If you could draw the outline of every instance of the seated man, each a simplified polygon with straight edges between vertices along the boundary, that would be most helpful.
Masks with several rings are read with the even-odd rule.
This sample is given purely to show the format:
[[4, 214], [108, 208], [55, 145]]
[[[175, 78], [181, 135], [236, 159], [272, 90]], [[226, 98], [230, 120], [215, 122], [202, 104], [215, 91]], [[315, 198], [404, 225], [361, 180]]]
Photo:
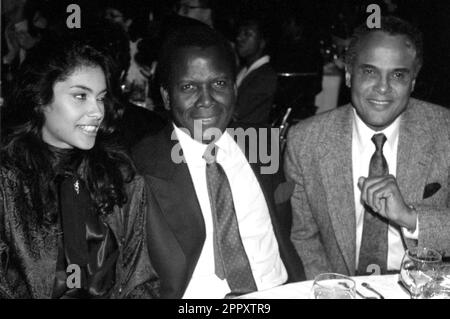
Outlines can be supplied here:
[[270, 121], [269, 117], [277, 87], [277, 75], [270, 64], [270, 57], [266, 53], [268, 42], [268, 37], [265, 25], [258, 19], [249, 19], [241, 22], [238, 35], [236, 39], [236, 46], [237, 52], [243, 63], [243, 67], [237, 77], [237, 85], [238, 89], [236, 105], [233, 117], [236, 122], [251, 125], [268, 125]]
[[422, 41], [420, 32], [404, 21], [397, 18], [390, 17], [381, 19], [381, 28], [370, 29], [363, 25], [355, 31], [346, 57], [346, 83], [351, 89], [352, 103], [301, 122], [292, 128], [288, 136], [285, 171], [289, 178], [296, 183], [291, 202], [293, 210], [293, 222], [291, 238], [304, 264], [307, 278], [311, 279], [319, 273], [334, 272], [350, 275], [360, 275], [398, 271], [406, 248], [417, 246], [434, 248], [445, 254], [450, 253], [450, 160], [450, 111], [442, 107], [410, 98], [422, 63]]
[[206, 26], [192, 26], [171, 34], [162, 49], [158, 70], [162, 82], [161, 91], [165, 106], [171, 113], [173, 122], [156, 135], [144, 138], [132, 151], [138, 170], [145, 176], [151, 190], [148, 200], [151, 206], [149, 220], [149, 245], [152, 249], [151, 256], [161, 280], [162, 298], [221, 298], [269, 288], [293, 281], [304, 280], [302, 264], [295, 252], [287, 232], [283, 232], [277, 218], [278, 210], [274, 200], [278, 174], [261, 174], [262, 165], [261, 160], [249, 162], [244, 153], [226, 129], [230, 121], [235, 101], [235, 66], [233, 53], [227, 41], [215, 31]]

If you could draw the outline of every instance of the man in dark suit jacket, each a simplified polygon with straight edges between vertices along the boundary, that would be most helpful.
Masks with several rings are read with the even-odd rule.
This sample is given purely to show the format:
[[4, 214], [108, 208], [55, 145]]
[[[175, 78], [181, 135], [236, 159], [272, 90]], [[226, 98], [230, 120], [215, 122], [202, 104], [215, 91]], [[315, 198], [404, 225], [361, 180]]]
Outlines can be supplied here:
[[[357, 274], [398, 272], [405, 250], [423, 247], [434, 248], [444, 254], [450, 253], [450, 161], [450, 112], [442, 107], [410, 98], [422, 61], [421, 33], [404, 21], [394, 18], [381, 19], [381, 28], [369, 29], [364, 25], [356, 31], [348, 51], [346, 71], [346, 84], [351, 87], [352, 103], [304, 121], [293, 127], [289, 133], [285, 167], [286, 176], [296, 184], [291, 201], [293, 210], [293, 222], [291, 238], [304, 264], [307, 277], [311, 279], [322, 272], [335, 272], [351, 275]], [[379, 163], [381, 167], [387, 166], [389, 174], [370, 174], [372, 163]], [[378, 228], [369, 220], [376, 221], [386, 232], [370, 237], [371, 231]], [[383, 137], [381, 145], [376, 145], [379, 136]], [[381, 154], [386, 164], [380, 164]], [[367, 267], [359, 267], [367, 260]]]
[[[161, 280], [161, 297], [166, 298], [222, 298], [229, 294], [239, 294], [231, 286], [232, 276], [226, 258], [219, 255], [225, 253], [221, 242], [229, 240], [231, 235], [217, 232], [218, 217], [214, 214], [229, 210], [229, 204], [233, 204], [244, 254], [250, 265], [251, 273], [238, 268], [237, 272], [243, 281], [254, 280], [256, 287], [250, 290], [265, 289], [291, 281], [304, 280], [302, 264], [289, 240], [288, 230], [283, 230], [278, 220], [282, 200], [275, 204], [275, 190], [279, 184], [277, 168], [270, 174], [265, 174], [260, 160], [253, 158], [254, 150], [246, 155], [226, 129], [233, 111], [235, 99], [235, 68], [233, 54], [227, 41], [209, 27], [188, 27], [171, 35], [163, 47], [158, 71], [162, 82], [161, 91], [165, 105], [172, 113], [173, 122], [156, 135], [145, 138], [133, 149], [133, 156], [138, 169], [146, 178], [150, 191], [148, 200], [151, 206], [148, 222], [150, 255]], [[216, 146], [217, 163], [225, 172], [232, 195], [222, 208], [215, 200], [208, 177], [208, 166], [212, 164], [201, 157], [212, 145]]]
[[268, 125], [270, 121], [270, 113], [277, 87], [277, 75], [270, 63], [270, 56], [266, 54], [269, 41], [268, 33], [265, 24], [259, 19], [244, 19], [240, 24], [239, 32], [236, 39], [236, 49], [238, 54], [241, 59], [243, 66], [237, 77], [237, 83], [238, 89], [236, 105], [233, 118], [236, 122], [251, 125]]

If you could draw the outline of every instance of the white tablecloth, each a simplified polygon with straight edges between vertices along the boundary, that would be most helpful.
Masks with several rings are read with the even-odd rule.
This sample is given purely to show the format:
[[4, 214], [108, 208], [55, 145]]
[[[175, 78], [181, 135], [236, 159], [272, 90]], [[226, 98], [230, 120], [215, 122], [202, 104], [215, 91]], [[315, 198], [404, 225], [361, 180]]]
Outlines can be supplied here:
[[[371, 276], [362, 276], [352, 277], [355, 281], [357, 290], [366, 297], [377, 297], [377, 295], [364, 287], [360, 284], [364, 282], [369, 283], [372, 287], [383, 295], [387, 299], [408, 299], [411, 297], [398, 282], [399, 278], [398, 274], [393, 275]], [[262, 291], [260, 291], [245, 295], [240, 297], [240, 299], [308, 299], [310, 298], [313, 281], [311, 279], [310, 281], [306, 281], [288, 284]], [[356, 299], [362, 299], [358, 295]]]

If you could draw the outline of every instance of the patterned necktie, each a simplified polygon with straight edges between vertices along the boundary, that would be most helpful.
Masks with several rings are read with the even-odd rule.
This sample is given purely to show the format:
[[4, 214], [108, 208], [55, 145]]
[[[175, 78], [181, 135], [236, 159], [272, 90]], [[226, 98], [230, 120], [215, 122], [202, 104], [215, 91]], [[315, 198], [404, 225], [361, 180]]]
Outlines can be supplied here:
[[203, 157], [206, 162], [206, 176], [209, 196], [214, 224], [214, 248], [216, 275], [222, 279], [226, 278], [231, 291], [230, 295], [238, 295], [248, 293], [257, 290], [248, 258], [243, 246], [241, 237], [239, 231], [231, 189], [225, 173], [221, 165], [216, 162], [217, 146], [209, 145]]
[[[358, 270], [358, 275], [370, 274], [380, 268], [381, 274], [387, 273], [388, 234], [388, 220], [373, 212], [369, 207], [365, 206], [363, 230], [360, 250]], [[376, 176], [383, 176], [389, 174], [388, 164], [383, 154], [383, 146], [386, 141], [386, 137], [383, 133], [373, 135], [372, 140], [375, 145], [376, 149], [370, 160], [369, 173], [369, 177]]]

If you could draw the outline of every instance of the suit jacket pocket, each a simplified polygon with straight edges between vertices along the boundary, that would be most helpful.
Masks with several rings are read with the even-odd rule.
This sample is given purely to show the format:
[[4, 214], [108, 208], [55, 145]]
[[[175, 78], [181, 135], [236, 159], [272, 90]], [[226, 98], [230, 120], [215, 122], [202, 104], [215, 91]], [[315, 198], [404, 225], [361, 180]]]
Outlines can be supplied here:
[[426, 185], [424, 189], [423, 198], [424, 199], [426, 199], [432, 196], [441, 188], [441, 184], [434, 182], [436, 183], [431, 183]]

